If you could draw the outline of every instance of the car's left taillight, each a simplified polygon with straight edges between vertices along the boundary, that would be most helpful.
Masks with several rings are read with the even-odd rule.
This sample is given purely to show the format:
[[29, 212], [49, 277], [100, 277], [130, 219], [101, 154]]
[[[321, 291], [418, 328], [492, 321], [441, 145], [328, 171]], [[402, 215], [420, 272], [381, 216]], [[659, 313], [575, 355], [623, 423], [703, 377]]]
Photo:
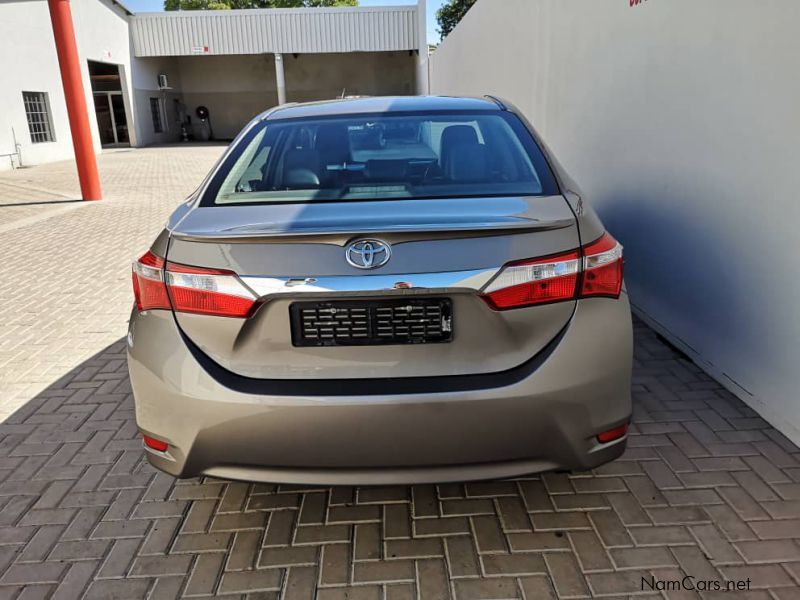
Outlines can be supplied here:
[[173, 309], [177, 312], [244, 318], [250, 316], [257, 306], [255, 296], [241, 281], [233, 271], [198, 267], [168, 262], [166, 270], [166, 283]]
[[137, 310], [142, 311], [156, 309], [170, 309], [171, 307], [164, 279], [164, 259], [148, 251], [133, 264], [132, 269], [133, 288]]
[[603, 297], [618, 298], [621, 292], [623, 277], [623, 248], [610, 234], [606, 233], [601, 237], [577, 250], [547, 257], [523, 260], [506, 264], [482, 292], [481, 296], [493, 310], [503, 310], [591, 297]]
[[257, 306], [257, 298], [232, 271], [191, 266], [169, 262], [165, 263], [164, 259], [155, 255], [151, 252], [146, 252], [133, 266], [133, 286], [137, 309], [141, 311], [156, 309], [171, 309], [177, 312], [241, 318], [245, 318], [251, 315]]

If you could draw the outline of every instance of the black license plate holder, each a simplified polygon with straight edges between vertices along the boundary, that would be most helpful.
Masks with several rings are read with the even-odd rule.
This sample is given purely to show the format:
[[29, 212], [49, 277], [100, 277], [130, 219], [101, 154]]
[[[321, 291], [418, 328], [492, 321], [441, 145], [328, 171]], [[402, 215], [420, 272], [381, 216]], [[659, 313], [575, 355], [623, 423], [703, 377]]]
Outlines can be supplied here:
[[290, 305], [290, 316], [292, 343], [296, 347], [395, 345], [445, 343], [451, 342], [453, 337], [453, 316], [452, 301], [448, 298], [405, 298], [401, 299], [340, 300], [309, 302], [295, 302]]

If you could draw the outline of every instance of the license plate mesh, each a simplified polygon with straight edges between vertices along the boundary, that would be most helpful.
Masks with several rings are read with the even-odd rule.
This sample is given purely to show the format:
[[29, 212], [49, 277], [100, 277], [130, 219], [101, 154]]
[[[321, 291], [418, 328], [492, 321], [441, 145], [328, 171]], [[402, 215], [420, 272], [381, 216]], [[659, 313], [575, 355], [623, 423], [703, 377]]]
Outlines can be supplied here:
[[450, 300], [445, 298], [422, 298], [417, 299], [311, 302], [298, 302], [290, 305], [292, 341], [294, 346], [347, 346], [401, 344], [441, 343], [452, 341], [452, 305]]

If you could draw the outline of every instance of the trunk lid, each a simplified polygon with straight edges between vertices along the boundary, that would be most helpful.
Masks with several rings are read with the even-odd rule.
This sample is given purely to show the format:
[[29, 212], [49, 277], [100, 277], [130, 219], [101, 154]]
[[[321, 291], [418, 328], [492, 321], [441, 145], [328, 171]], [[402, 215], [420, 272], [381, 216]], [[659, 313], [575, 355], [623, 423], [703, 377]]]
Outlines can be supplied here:
[[[571, 301], [500, 312], [490, 309], [477, 293], [506, 262], [555, 254], [577, 248], [580, 244], [575, 217], [563, 196], [542, 197], [481, 198], [198, 207], [192, 209], [172, 228], [167, 259], [174, 263], [234, 271], [261, 298], [261, 307], [247, 320], [176, 312], [177, 322], [188, 338], [219, 365], [242, 376], [271, 379], [413, 377], [492, 373], [512, 368], [531, 358], [558, 334], [571, 318], [575, 303]], [[446, 302], [452, 311], [452, 339], [439, 343], [326, 346], [300, 345], [292, 341], [292, 305], [320, 301], [325, 303], [400, 300], [412, 307], [427, 299]], [[391, 245], [391, 259], [379, 268], [362, 271], [344, 259], [347, 246], [358, 239], [377, 239]]]

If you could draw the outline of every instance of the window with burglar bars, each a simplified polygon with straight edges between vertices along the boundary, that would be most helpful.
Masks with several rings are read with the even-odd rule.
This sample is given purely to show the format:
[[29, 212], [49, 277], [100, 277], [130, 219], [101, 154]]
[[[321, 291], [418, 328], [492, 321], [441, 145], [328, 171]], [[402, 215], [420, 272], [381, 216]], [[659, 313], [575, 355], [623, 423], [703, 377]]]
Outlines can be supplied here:
[[28, 125], [32, 143], [52, 142], [54, 139], [49, 111], [48, 95], [44, 92], [22, 92]]
[[150, 105], [152, 117], [154, 132], [157, 133], [161, 133], [165, 130], [163, 128], [162, 115], [161, 102], [160, 98], [150, 98]]

